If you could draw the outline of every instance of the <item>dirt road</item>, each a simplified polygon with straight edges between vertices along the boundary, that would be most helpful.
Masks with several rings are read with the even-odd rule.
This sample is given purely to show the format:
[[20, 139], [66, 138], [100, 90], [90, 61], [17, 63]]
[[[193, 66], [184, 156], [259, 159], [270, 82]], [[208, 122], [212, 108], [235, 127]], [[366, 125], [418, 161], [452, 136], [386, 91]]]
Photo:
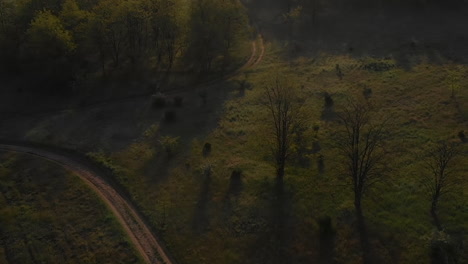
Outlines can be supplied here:
[[55, 162], [78, 176], [99, 195], [116, 217], [140, 254], [146, 263], [169, 264], [174, 263], [166, 253], [160, 243], [141, 218], [134, 207], [106, 181], [102, 175], [90, 167], [62, 154], [55, 153], [52, 151], [30, 146], [25, 146], [5, 144], [0, 144], [0, 150], [16, 152], [32, 155]]

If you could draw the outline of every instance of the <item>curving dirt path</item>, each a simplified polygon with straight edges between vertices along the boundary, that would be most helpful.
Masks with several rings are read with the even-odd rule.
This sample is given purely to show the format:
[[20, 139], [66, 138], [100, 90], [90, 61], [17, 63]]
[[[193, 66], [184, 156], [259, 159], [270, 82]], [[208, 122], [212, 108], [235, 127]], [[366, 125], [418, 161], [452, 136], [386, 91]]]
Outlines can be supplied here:
[[0, 144], [0, 150], [5, 151], [24, 153], [52, 161], [59, 164], [66, 169], [74, 173], [78, 176], [91, 188], [98, 194], [111, 210], [120, 223], [138, 251], [146, 263], [167, 264], [172, 264], [174, 263], [165, 251], [163, 247], [138, 214], [136, 209], [131, 205], [129, 201], [116, 191], [104, 178], [100, 173], [85, 165], [73, 159], [57, 153], [37, 147], [8, 144]]

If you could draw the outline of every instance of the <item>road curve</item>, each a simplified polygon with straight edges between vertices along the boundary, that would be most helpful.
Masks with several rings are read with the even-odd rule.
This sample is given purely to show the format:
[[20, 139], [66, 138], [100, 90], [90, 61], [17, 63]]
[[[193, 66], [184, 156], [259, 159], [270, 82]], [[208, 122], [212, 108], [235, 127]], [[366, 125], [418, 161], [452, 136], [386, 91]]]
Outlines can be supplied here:
[[36, 156], [59, 164], [66, 169], [72, 172], [78, 176], [97, 193], [110, 209], [118, 220], [140, 254], [146, 263], [157, 264], [175, 264], [165, 251], [150, 229], [139, 215], [134, 207], [131, 203], [106, 181], [104, 176], [94, 169], [88, 166], [62, 154], [36, 147], [10, 144], [0, 144], [0, 150], [6, 151], [23, 153]]

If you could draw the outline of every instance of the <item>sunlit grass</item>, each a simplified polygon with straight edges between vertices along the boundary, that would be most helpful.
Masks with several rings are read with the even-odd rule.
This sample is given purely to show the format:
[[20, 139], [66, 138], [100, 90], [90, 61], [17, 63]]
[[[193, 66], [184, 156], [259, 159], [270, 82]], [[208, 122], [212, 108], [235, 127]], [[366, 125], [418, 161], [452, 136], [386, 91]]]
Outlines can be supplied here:
[[133, 246], [108, 208], [101, 202], [99, 197], [76, 176], [62, 169], [56, 164], [26, 155], [21, 155], [2, 153], [0, 169], [0, 221], [2, 237], [0, 241], [0, 263], [141, 263], [141, 259], [134, 250]]
[[[323, 92], [331, 93], [336, 111], [344, 105], [348, 97], [362, 97], [364, 89], [371, 89], [370, 100], [377, 105], [376, 118], [390, 117], [389, 127], [392, 135], [388, 143], [396, 150], [387, 159], [393, 170], [385, 177], [385, 181], [375, 186], [364, 199], [364, 214], [368, 223], [373, 247], [384, 263], [428, 263], [430, 238], [434, 229], [429, 213], [429, 198], [422, 186], [425, 154], [431, 143], [441, 140], [459, 141], [456, 133], [467, 128], [466, 109], [468, 76], [468, 67], [460, 65], [427, 63], [422, 57], [410, 70], [401, 68], [393, 59], [361, 58], [323, 54], [315, 58], [302, 57], [292, 61], [283, 61], [281, 47], [267, 44], [268, 51], [263, 61], [254, 69], [237, 78], [247, 78], [248, 86], [243, 94], [233, 89], [231, 99], [226, 101], [216, 129], [204, 138], [194, 139], [189, 147], [181, 146], [179, 156], [167, 158], [158, 140], [159, 135], [152, 139], [144, 137], [121, 152], [109, 154], [113, 163], [121, 168], [118, 175], [151, 222], [161, 234], [171, 251], [181, 263], [273, 263], [280, 248], [293, 257], [288, 263], [315, 262], [319, 255], [319, 227], [317, 222], [320, 217], [330, 216], [336, 231], [334, 257], [338, 262], [360, 263], [359, 238], [354, 227], [353, 197], [347, 178], [342, 177], [341, 165], [332, 146], [332, 136], [337, 128], [336, 123], [320, 119], [324, 103]], [[286, 170], [285, 185], [287, 196], [284, 206], [286, 239], [279, 243], [275, 237], [275, 193], [274, 168], [269, 158], [268, 135], [265, 123], [269, 114], [262, 105], [264, 86], [277, 74], [285, 76], [298, 85], [305, 103], [304, 110], [309, 128], [305, 136], [307, 147], [311, 151], [313, 141], [320, 143], [320, 153], [306, 154], [306, 166], [294, 160]], [[466, 181], [442, 200], [440, 206], [441, 219], [449, 230], [468, 232], [466, 202]], [[242, 172], [241, 190], [234, 194], [230, 175], [235, 169]], [[458, 73], [456, 95], [452, 98], [453, 79], [447, 79], [447, 71]], [[319, 175], [317, 160], [319, 154], [324, 156], [325, 172]], [[201, 153], [205, 142], [212, 144], [212, 152], [206, 156]], [[456, 175], [467, 174], [463, 161], [459, 160]], [[213, 170], [209, 178], [205, 172], [208, 165]], [[341, 81], [337, 73], [337, 63], [343, 75]], [[319, 128], [318, 132], [311, 131], [315, 125]]]

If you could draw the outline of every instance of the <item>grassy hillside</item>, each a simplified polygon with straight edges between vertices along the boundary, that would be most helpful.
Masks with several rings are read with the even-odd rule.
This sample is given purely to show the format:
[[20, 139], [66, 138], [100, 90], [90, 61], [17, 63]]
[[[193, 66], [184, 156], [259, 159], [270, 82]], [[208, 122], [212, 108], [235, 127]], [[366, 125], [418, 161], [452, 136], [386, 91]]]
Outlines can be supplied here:
[[[338, 157], [333, 138], [340, 127], [331, 117], [343, 107], [349, 98], [364, 98], [364, 93], [377, 107], [373, 116], [375, 120], [390, 118], [388, 129], [391, 135], [387, 143], [391, 150], [386, 162], [392, 170], [388, 172], [383, 181], [374, 186], [364, 199], [364, 213], [373, 250], [379, 257], [379, 263], [430, 263], [430, 244], [436, 233], [429, 214], [430, 200], [424, 185], [427, 174], [425, 163], [430, 148], [439, 140], [461, 142], [458, 133], [468, 128], [468, 67], [446, 61], [435, 64], [423, 57], [413, 58], [415, 62], [410, 69], [401, 67], [392, 59], [323, 54], [313, 58], [301, 58], [285, 61], [282, 49], [270, 44], [267, 56], [259, 67], [240, 78], [247, 81], [247, 90], [234, 87], [217, 120], [217, 126], [208, 136], [196, 138], [190, 142], [189, 151], [179, 146], [179, 155], [168, 156], [161, 138], [176, 127], [180, 130], [191, 129], [184, 116], [174, 124], [160, 123], [160, 130], [149, 130], [140, 140], [117, 152], [101, 155], [107, 165], [114, 167], [119, 178], [127, 187], [163, 236], [171, 250], [182, 263], [308, 263], [320, 261], [342, 263], [361, 263], [359, 237], [355, 227], [353, 196], [348, 179], [343, 176], [343, 161]], [[285, 195], [280, 197], [275, 193], [275, 170], [270, 156], [269, 133], [266, 126], [269, 115], [264, 105], [264, 87], [278, 74], [299, 87], [307, 128], [302, 140], [302, 154], [294, 156], [286, 170]], [[466, 155], [456, 160], [452, 176], [463, 180], [442, 198], [439, 212], [444, 226], [453, 239], [462, 239], [468, 230], [467, 182], [463, 177], [467, 175]], [[324, 109], [324, 92], [334, 99], [334, 107]], [[467, 250], [459, 252], [459, 263], [468, 263]], [[212, 145], [211, 153], [202, 155], [205, 141]], [[180, 141], [185, 143], [189, 137], [183, 131], [171, 133], [186, 135]], [[321, 169], [318, 160], [321, 155], [325, 165]], [[342, 80], [337, 74], [337, 64], [341, 68]], [[232, 176], [233, 171], [241, 171], [241, 177]], [[328, 216], [331, 220], [331, 229], [324, 221]], [[212, 120], [205, 114], [198, 117]], [[237, 80], [233, 80], [231, 86], [236, 87]]]
[[58, 165], [25, 155], [19, 155], [1, 152], [0, 164], [0, 263], [142, 263], [130, 242], [125, 236], [113, 216], [96, 194], [75, 176], [62, 169]]
[[[431, 242], [445, 237], [436, 232], [429, 213], [431, 199], [424, 186], [428, 174], [425, 163], [430, 148], [440, 140], [459, 143], [466, 154], [467, 146], [459, 135], [468, 133], [468, 67], [466, 63], [466, 34], [460, 22], [466, 19], [441, 13], [429, 24], [424, 23], [432, 18], [429, 11], [422, 20], [404, 17], [398, 23], [381, 13], [381, 22], [375, 23], [374, 15], [359, 20], [360, 13], [333, 23], [341, 14], [332, 14], [311, 33], [310, 39], [287, 41], [278, 29], [280, 23], [259, 23], [268, 45], [265, 57], [259, 65], [234, 79], [182, 93], [183, 104], [176, 106], [171, 95], [165, 108], [154, 109], [149, 98], [51, 114], [11, 117], [2, 123], [8, 130], [0, 131], [1, 135], [69, 147], [86, 151], [103, 165], [112, 169], [118, 182], [124, 186], [175, 257], [181, 263], [253, 263], [361, 263], [361, 251], [354, 212], [353, 197], [349, 179], [344, 176], [344, 162], [334, 147], [336, 132], [342, 128], [334, 118], [351, 97], [371, 101], [376, 107], [371, 117], [375, 120], [388, 119], [388, 155], [385, 163], [390, 168], [381, 182], [373, 186], [364, 198], [363, 207], [371, 248], [380, 263], [431, 263]], [[298, 88], [306, 130], [297, 141], [298, 151], [288, 164], [284, 181], [284, 195], [276, 193], [275, 170], [270, 153], [271, 135], [268, 129], [269, 112], [264, 105], [264, 88], [278, 76]], [[455, 159], [452, 176], [460, 181], [439, 202], [439, 215], [446, 232], [455, 245], [466, 244], [468, 228], [467, 160], [465, 155]], [[468, 263], [468, 249], [457, 248], [458, 263]], [[325, 108], [325, 94], [333, 99], [333, 106]], [[445, 16], [452, 17], [453, 22], [439, 23]], [[206, 142], [211, 144], [211, 152], [202, 151]], [[168, 121], [165, 117], [171, 111], [177, 117]], [[343, 32], [353, 36], [351, 43]], [[385, 28], [379, 36], [376, 28]]]

